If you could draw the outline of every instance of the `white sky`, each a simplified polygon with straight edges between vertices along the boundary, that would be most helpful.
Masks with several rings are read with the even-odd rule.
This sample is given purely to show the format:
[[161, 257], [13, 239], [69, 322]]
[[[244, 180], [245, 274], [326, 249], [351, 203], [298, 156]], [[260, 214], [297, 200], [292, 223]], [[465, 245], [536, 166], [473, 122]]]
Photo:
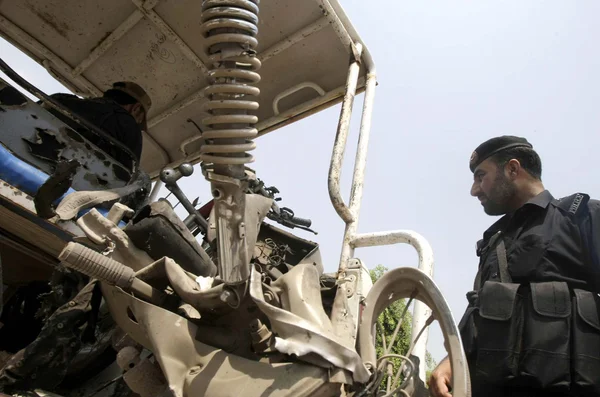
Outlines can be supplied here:
[[[458, 322], [466, 305], [465, 293], [471, 288], [478, 263], [474, 245], [483, 232], [495, 219], [485, 215], [476, 199], [468, 196], [472, 177], [468, 168], [469, 155], [480, 142], [496, 135], [509, 134], [527, 137], [543, 158], [545, 186], [557, 197], [581, 191], [600, 197], [597, 173], [600, 120], [600, 56], [598, 52], [600, 1], [459, 1], [433, 2], [423, 1], [341, 0], [342, 4], [373, 55], [379, 75], [359, 233], [411, 228], [426, 237], [433, 247], [436, 261], [434, 276]], [[256, 161], [253, 165], [260, 178], [280, 189], [284, 204], [295, 210], [298, 216], [312, 218], [318, 237], [298, 230], [298, 235], [320, 242], [326, 271], [336, 271], [344, 226], [330, 204], [327, 189], [327, 173], [340, 106], [322, 112], [257, 140]], [[66, 91], [45, 72], [1, 40], [0, 55], [20, 73], [48, 93]], [[416, 255], [410, 246], [360, 249], [356, 254], [371, 268], [380, 263], [390, 268], [416, 265]], [[210, 190], [198, 172], [183, 183], [184, 191], [206, 203]], [[355, 116], [341, 187], [348, 193], [359, 117]], [[438, 361], [445, 355], [439, 330], [433, 329], [428, 347]], [[361, 95], [354, 109], [360, 109]]]

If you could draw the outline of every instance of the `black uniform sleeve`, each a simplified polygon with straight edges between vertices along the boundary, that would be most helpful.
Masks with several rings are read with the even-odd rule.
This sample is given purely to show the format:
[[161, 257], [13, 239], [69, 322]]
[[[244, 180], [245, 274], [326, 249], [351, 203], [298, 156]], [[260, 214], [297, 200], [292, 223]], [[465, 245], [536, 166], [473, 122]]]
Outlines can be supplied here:
[[[106, 117], [101, 127], [105, 130], [111, 132], [111, 135], [130, 149], [136, 157], [135, 161], [139, 164], [142, 150], [142, 133], [140, 128], [133, 117], [127, 113], [116, 112], [110, 117]], [[126, 153], [123, 153], [118, 156], [118, 160], [127, 166], [131, 166], [131, 161]], [[117, 149], [118, 153], [123, 151]]]
[[588, 237], [588, 245], [590, 265], [592, 266], [592, 274], [594, 278], [596, 288], [600, 293], [600, 201], [596, 200], [590, 200], [588, 204], [590, 213], [589, 224], [587, 225]]

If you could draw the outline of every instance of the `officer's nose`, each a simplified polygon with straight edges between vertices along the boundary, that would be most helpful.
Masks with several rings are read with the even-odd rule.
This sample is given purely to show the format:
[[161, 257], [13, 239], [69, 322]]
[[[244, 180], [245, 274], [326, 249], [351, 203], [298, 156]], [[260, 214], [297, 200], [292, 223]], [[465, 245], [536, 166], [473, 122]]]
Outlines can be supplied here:
[[473, 197], [477, 197], [481, 193], [481, 189], [479, 185], [480, 184], [475, 181], [474, 181], [472, 186], [471, 189], [470, 193]]

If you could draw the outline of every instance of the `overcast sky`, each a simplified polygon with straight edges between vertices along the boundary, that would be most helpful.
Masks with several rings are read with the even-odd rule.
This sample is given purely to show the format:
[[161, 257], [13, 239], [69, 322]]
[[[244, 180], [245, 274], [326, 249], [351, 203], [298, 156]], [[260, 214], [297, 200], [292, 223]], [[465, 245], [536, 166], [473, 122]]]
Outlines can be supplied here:
[[[426, 237], [434, 249], [435, 259], [434, 279], [443, 292], [458, 322], [466, 306], [465, 293], [471, 288], [478, 263], [474, 245], [483, 232], [496, 219], [485, 215], [477, 200], [469, 195], [472, 178], [468, 165], [470, 154], [479, 143], [491, 137], [503, 134], [521, 135], [530, 140], [543, 159], [543, 179], [547, 188], [558, 198], [581, 190], [600, 198], [600, 186], [597, 175], [600, 117], [600, 55], [598, 50], [600, 1], [457, 1], [433, 2], [423, 1], [341, 0], [342, 4], [373, 55], [379, 74], [359, 233], [411, 228]], [[339, 105], [257, 140], [256, 161], [253, 165], [260, 178], [280, 188], [283, 204], [294, 209], [298, 216], [311, 218], [319, 235], [314, 237], [300, 230], [297, 234], [320, 242], [326, 271], [337, 270], [344, 225], [331, 206], [327, 191], [327, 173], [339, 112]], [[416, 266], [416, 255], [410, 246], [360, 249], [356, 254], [371, 268], [378, 264], [393, 268], [400, 266]], [[48, 93], [66, 90], [4, 42], [0, 42], [0, 55], [18, 71]], [[208, 201], [209, 189], [198, 172], [182, 184], [189, 195]], [[445, 355], [439, 330], [433, 330], [428, 347], [438, 360]], [[343, 175], [343, 188], [349, 192], [354, 143], [349, 149]], [[359, 117], [354, 117], [352, 139], [355, 143]]]

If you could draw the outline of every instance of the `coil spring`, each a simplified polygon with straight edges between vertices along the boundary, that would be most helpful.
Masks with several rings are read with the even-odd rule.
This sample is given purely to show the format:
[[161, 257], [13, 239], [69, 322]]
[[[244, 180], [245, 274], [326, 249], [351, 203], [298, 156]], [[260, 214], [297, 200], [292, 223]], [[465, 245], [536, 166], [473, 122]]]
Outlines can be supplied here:
[[209, 72], [209, 85], [205, 90], [205, 96], [208, 100], [204, 109], [211, 115], [203, 119], [203, 123], [211, 129], [202, 133], [206, 142], [201, 149], [201, 161], [221, 165], [242, 165], [253, 162], [253, 157], [247, 152], [255, 149], [255, 143], [251, 140], [257, 136], [257, 129], [252, 126], [258, 122], [258, 118], [247, 113], [258, 109], [258, 102], [250, 100], [247, 96], [258, 96], [260, 92], [259, 88], [248, 85], [260, 82], [260, 76], [256, 71], [261, 67], [261, 61], [254, 56], [257, 44], [259, 0], [204, 0], [202, 4], [201, 30], [206, 42], [206, 52], [213, 68]]

